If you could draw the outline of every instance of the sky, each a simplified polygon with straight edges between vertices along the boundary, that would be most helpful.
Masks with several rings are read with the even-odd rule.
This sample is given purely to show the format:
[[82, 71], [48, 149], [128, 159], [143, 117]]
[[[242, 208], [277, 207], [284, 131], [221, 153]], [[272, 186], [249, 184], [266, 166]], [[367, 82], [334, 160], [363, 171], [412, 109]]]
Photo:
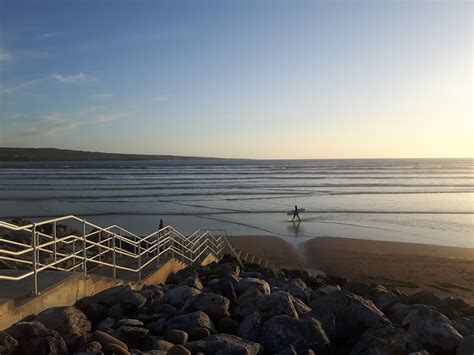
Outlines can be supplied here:
[[51, 147], [109, 152], [273, 159], [456, 157], [474, 157], [473, 85], [473, 3], [469, 1], [278, 1], [262, 0], [194, 1], [170, 1], [0, 0], [0, 147]]

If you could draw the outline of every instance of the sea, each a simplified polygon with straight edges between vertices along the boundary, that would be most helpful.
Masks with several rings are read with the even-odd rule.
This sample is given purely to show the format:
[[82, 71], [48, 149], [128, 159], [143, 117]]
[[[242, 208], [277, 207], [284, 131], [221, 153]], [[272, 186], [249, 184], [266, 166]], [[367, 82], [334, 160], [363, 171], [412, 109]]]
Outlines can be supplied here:
[[[118, 224], [137, 234], [145, 235], [157, 230], [160, 219], [184, 233], [191, 233], [198, 229], [223, 229], [229, 235], [276, 235], [297, 246], [311, 238], [325, 236], [416, 243], [474, 248], [474, 159], [358, 159], [354, 160], [210, 160], [42, 162], [0, 162], [0, 221], [20, 217], [34, 221], [70, 214], [80, 216], [102, 226]], [[301, 223], [293, 223], [287, 214], [296, 205], [304, 210]]]

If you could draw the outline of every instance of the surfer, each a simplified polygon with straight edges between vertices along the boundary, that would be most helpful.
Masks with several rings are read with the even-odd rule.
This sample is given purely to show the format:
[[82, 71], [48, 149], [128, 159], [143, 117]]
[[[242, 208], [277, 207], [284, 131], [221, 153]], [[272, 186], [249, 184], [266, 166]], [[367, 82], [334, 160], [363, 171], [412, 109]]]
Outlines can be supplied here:
[[299, 216], [298, 209], [297, 205], [295, 205], [294, 212], [292, 220], [293, 222], [296, 216], [297, 217], [299, 221], [300, 222], [301, 222], [301, 218]]

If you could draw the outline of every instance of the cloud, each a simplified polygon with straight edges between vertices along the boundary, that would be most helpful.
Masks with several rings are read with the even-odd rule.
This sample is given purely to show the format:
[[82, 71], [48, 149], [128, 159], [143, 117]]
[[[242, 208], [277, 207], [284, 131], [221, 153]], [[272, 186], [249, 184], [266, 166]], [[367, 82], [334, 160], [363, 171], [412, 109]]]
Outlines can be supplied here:
[[0, 94], [7, 94], [24, 89], [32, 86], [42, 81], [44, 79], [35, 79], [28, 81], [24, 82], [6, 86], [2, 85], [0, 85]]
[[6, 61], [10, 61], [12, 58], [12, 56], [10, 52], [8, 52], [0, 50], [0, 62]]
[[57, 36], [61, 33], [59, 32], [52, 32], [48, 33], [42, 33], [37, 35], [36, 37], [39, 39], [44, 40], [56, 37]]
[[156, 102], [162, 102], [169, 101], [169, 97], [166, 95], [159, 95], [154, 97], [153, 98], [152, 96], [151, 101]]
[[82, 72], [79, 72], [81, 73], [68, 75], [56, 74], [52, 75], [52, 79], [53, 78], [63, 83], [74, 83], [85, 82], [94, 80], [95, 79], [87, 75]]
[[91, 95], [88, 97], [95, 99], [105, 99], [113, 97], [114, 95], [110, 93], [96, 93], [98, 94]]

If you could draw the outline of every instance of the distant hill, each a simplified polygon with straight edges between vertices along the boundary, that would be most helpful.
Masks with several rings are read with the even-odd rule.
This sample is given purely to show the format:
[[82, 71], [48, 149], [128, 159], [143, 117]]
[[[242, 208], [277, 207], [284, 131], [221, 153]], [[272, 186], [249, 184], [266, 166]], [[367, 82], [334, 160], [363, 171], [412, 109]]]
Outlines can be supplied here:
[[104, 160], [102, 161], [133, 160], [186, 160], [209, 159], [220, 159], [218, 158], [183, 156], [161, 155], [129, 154], [108, 153], [61, 149], [51, 148], [14, 148], [0, 147], [0, 161], [83, 161]]

